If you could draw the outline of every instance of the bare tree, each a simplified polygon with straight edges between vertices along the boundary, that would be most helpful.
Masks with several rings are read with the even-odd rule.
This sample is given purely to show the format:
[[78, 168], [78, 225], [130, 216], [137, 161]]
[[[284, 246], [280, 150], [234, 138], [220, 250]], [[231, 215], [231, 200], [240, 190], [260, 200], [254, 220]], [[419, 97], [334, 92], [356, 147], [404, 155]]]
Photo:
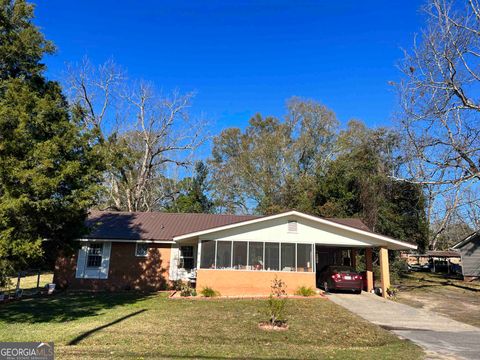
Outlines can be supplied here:
[[480, 6], [477, 0], [452, 1], [440, 0], [431, 0], [424, 8], [427, 18], [427, 25], [422, 34], [419, 42], [415, 39], [413, 50], [406, 54], [401, 69], [405, 76], [403, 81], [397, 84], [402, 108], [401, 124], [404, 135], [406, 155], [405, 179], [425, 185], [429, 209], [430, 222], [438, 224], [431, 235], [431, 246], [435, 247], [437, 238], [445, 228], [454, 212], [465, 204], [464, 191], [465, 187], [478, 188], [480, 177], [480, 101], [478, 95], [480, 88]]
[[187, 167], [192, 163], [191, 158], [193, 151], [205, 140], [203, 123], [191, 119], [188, 112], [193, 94], [179, 94], [176, 90], [169, 96], [159, 95], [151, 84], [144, 82], [134, 83], [128, 82], [124, 73], [111, 61], [95, 69], [88, 61], [84, 61], [79, 67], [70, 71], [71, 97], [73, 105], [82, 116], [86, 125], [97, 130], [99, 142], [103, 144], [107, 161], [105, 188], [107, 194], [106, 205], [123, 211], [150, 211], [158, 208], [163, 196], [168, 196], [162, 192], [162, 182], [166, 181], [165, 172], [170, 166]]

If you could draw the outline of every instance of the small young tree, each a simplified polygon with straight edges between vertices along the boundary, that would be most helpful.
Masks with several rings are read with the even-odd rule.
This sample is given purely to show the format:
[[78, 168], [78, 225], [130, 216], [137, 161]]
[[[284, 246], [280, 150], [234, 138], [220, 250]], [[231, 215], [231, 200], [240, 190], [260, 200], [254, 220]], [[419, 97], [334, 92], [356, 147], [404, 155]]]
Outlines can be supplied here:
[[272, 282], [270, 295], [267, 301], [267, 315], [269, 318], [269, 322], [272, 327], [280, 325], [286, 321], [284, 314], [285, 309], [287, 301], [286, 294], [286, 283], [280, 279], [279, 280], [276, 275], [275, 278]]

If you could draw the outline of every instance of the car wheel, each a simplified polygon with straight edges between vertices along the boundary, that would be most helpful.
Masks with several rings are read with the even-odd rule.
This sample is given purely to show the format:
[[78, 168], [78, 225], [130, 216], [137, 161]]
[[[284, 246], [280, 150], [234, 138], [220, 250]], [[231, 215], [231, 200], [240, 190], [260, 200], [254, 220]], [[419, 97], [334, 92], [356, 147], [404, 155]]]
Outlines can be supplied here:
[[355, 292], [353, 293], [357, 294], [361, 294], [362, 290], [360, 289], [358, 289], [353, 291]]
[[329, 291], [328, 284], [325, 280], [324, 285], [324, 291], [328, 293]]

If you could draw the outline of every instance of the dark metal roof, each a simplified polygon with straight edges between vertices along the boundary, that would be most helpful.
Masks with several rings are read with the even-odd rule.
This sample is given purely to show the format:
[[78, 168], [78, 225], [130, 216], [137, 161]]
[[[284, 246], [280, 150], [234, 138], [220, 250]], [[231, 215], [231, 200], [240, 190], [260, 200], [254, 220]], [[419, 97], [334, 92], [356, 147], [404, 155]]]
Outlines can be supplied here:
[[452, 249], [460, 249], [470, 242], [471, 241], [475, 239], [479, 236], [480, 236], [480, 230], [477, 230], [458, 243], [453, 246]]
[[231, 215], [209, 214], [189, 214], [150, 212], [109, 212], [91, 211], [87, 220], [87, 226], [92, 230], [85, 238], [106, 239], [135, 240], [172, 240], [174, 236], [182, 235], [188, 233], [205, 230], [217, 227], [254, 219], [260, 217], [251, 215]]
[[[142, 240], [149, 240], [172, 241], [173, 237], [190, 233], [238, 223], [263, 217], [256, 215], [235, 215], [213, 214], [173, 213], [151, 212], [113, 212], [91, 211], [86, 223], [91, 232], [84, 237], [94, 239]], [[362, 230], [372, 232], [360, 219], [352, 218], [343, 219], [331, 218], [326, 218], [325, 220]]]
[[433, 251], [427, 251], [426, 253], [422, 254], [412, 254], [409, 256], [418, 257], [460, 257], [460, 253], [459, 252], [447, 250], [448, 251], [435, 251], [431, 250]]

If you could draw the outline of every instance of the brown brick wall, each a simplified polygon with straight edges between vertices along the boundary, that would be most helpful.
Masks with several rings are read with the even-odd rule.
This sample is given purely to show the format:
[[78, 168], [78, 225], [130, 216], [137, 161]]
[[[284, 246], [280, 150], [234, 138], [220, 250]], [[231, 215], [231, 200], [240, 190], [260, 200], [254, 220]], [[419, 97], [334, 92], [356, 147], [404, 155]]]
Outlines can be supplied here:
[[287, 287], [287, 293], [292, 294], [301, 286], [306, 286], [316, 289], [315, 273], [311, 272], [287, 272], [253, 271], [227, 270], [219, 270], [201, 269], [197, 271], [197, 291], [201, 291], [204, 287], [208, 286], [221, 293], [221, 295], [265, 295], [269, 294], [271, 290], [272, 280], [274, 280], [275, 276], [285, 282]]
[[151, 244], [148, 257], [135, 257], [135, 243], [127, 243], [113, 242], [111, 250], [108, 279], [75, 279], [76, 263], [76, 255], [70, 258], [60, 257], [56, 262], [54, 274], [54, 282], [61, 288], [93, 290], [120, 290], [131, 289], [144, 290], [148, 291], [165, 289], [168, 281], [168, 274], [170, 262], [171, 244]]

